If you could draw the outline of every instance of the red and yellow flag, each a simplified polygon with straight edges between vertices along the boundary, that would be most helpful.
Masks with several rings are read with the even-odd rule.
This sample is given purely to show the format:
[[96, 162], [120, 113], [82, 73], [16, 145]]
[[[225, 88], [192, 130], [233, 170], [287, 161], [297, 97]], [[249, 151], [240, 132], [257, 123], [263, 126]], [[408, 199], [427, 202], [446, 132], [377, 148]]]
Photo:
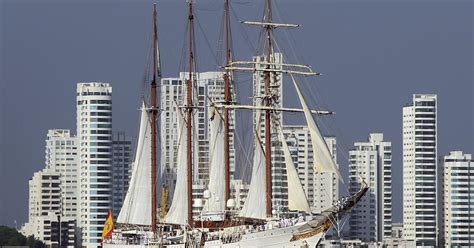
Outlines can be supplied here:
[[102, 241], [106, 238], [111, 236], [114, 228], [113, 220], [111, 210], [109, 210], [104, 225], [102, 233]]

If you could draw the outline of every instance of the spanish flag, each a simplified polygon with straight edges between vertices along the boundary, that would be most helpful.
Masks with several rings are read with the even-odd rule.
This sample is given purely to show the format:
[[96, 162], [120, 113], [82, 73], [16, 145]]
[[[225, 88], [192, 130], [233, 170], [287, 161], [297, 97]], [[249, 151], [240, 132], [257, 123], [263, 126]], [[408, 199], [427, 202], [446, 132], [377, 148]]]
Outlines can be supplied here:
[[102, 241], [106, 238], [111, 236], [114, 228], [113, 220], [111, 210], [109, 210], [104, 225], [102, 233]]

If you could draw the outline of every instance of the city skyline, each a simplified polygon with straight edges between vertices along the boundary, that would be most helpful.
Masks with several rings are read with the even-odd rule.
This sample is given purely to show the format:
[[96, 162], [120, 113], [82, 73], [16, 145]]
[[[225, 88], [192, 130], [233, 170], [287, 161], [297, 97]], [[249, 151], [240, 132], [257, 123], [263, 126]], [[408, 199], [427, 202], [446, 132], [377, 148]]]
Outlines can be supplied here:
[[[115, 85], [114, 81], [117, 83], [119, 89], [123, 91], [114, 90], [114, 96], [118, 94], [118, 100], [114, 100], [114, 103], [118, 102], [118, 108], [124, 111], [114, 114], [114, 119], [119, 121], [114, 121], [119, 127], [119, 130], [124, 130], [136, 137], [136, 129], [137, 123], [133, 121], [127, 121], [134, 118], [130, 118], [138, 116], [138, 111], [135, 110], [138, 108], [138, 90], [139, 83], [131, 83], [124, 79], [114, 80], [115, 71], [111, 68], [107, 69], [108, 73], [97, 73], [90, 68], [84, 72], [83, 70], [78, 70], [78, 72], [72, 73], [74, 76], [63, 75], [62, 77], [67, 78], [67, 84], [59, 80], [57, 82], [47, 87], [52, 87], [52, 89], [40, 87], [35, 91], [40, 94], [58, 94], [62, 92], [65, 95], [63, 97], [54, 97], [44, 103], [30, 101], [39, 100], [34, 98], [38, 96], [30, 96], [25, 103], [19, 103], [18, 106], [25, 108], [26, 106], [21, 104], [28, 104], [32, 106], [39, 106], [39, 109], [36, 111], [49, 117], [45, 120], [38, 119], [38, 121], [24, 121], [19, 127], [13, 128], [12, 124], [26, 117], [21, 116], [11, 110], [5, 111], [8, 105], [13, 103], [13, 98], [7, 95], [2, 95], [2, 119], [5, 117], [6, 122], [2, 121], [1, 131], [2, 130], [2, 151], [15, 151], [10, 149], [18, 149], [18, 144], [11, 139], [11, 133], [5, 132], [5, 128], [13, 128], [13, 130], [21, 131], [23, 127], [26, 134], [18, 134], [20, 137], [25, 137], [21, 135], [31, 134], [32, 131], [35, 134], [29, 135], [31, 144], [26, 144], [26, 151], [32, 154], [31, 159], [23, 158], [22, 159], [13, 157], [15, 152], [6, 152], [2, 155], [1, 163], [1, 176], [2, 188], [5, 188], [4, 183], [14, 186], [14, 188], [22, 189], [18, 191], [15, 198], [11, 198], [6, 205], [4, 199], [0, 205], [0, 215], [3, 216], [0, 218], [0, 224], [12, 225], [14, 219], [21, 223], [26, 219], [27, 179], [30, 178], [34, 171], [38, 171], [43, 165], [43, 147], [37, 145], [44, 142], [44, 128], [69, 128], [72, 129], [74, 126], [74, 115], [72, 110], [74, 109], [74, 88], [70, 86], [80, 81], [88, 79], [100, 81], [103, 77], [107, 78], [110, 75], [110, 78], [103, 81], [110, 82], [112, 85]], [[377, 120], [366, 113], [353, 114], [348, 113], [352, 111], [360, 111], [361, 106], [349, 106], [350, 104], [337, 104], [334, 99], [339, 99], [347, 97], [346, 102], [355, 99], [349, 96], [340, 88], [338, 90], [333, 86], [331, 91], [331, 84], [334, 83], [334, 78], [330, 77], [337, 73], [341, 73], [341, 70], [338, 71], [338, 60], [341, 60], [347, 56], [337, 56], [331, 60], [324, 60], [327, 58], [323, 56], [311, 61], [314, 66], [319, 69], [320, 66], [326, 67], [326, 69], [320, 69], [324, 74], [328, 74], [329, 78], [320, 80], [325, 82], [318, 89], [323, 89], [323, 92], [328, 94], [324, 98], [331, 99], [327, 105], [331, 107], [331, 110], [335, 110], [339, 116], [342, 114], [341, 120], [339, 117], [335, 117], [342, 121], [340, 124], [339, 121], [337, 126], [344, 130], [344, 133], [353, 131], [358, 134], [348, 135], [347, 137], [342, 137], [346, 145], [351, 144], [352, 141], [359, 140], [363, 138], [370, 132], [382, 132], [388, 134], [388, 140], [391, 140], [395, 149], [398, 150], [397, 157], [394, 156], [393, 166], [401, 169], [401, 107], [413, 93], [437, 93], [440, 99], [440, 137], [443, 137], [450, 142], [443, 143], [442, 138], [440, 138], [440, 156], [447, 154], [448, 150], [462, 150], [467, 153], [472, 153], [472, 147], [469, 147], [469, 137], [472, 137], [472, 130], [469, 130], [469, 127], [472, 127], [472, 104], [455, 104], [460, 102], [469, 103], [469, 84], [472, 88], [472, 74], [469, 80], [469, 75], [464, 75], [464, 82], [453, 82], [461, 85], [460, 87], [454, 87], [452, 90], [457, 94], [451, 95], [452, 92], [447, 92], [447, 89], [451, 88], [442, 88], [446, 87], [440, 78], [438, 82], [434, 82], [434, 85], [424, 85], [421, 82], [417, 87], [414, 87], [409, 90], [405, 89], [401, 91], [405, 92], [399, 95], [395, 94], [398, 101], [385, 95], [385, 97], [377, 98], [382, 96], [374, 96], [371, 93], [364, 96], [368, 98], [374, 97], [376, 101], [384, 100], [388, 98], [387, 102], [396, 105], [396, 108], [380, 105], [383, 109], [382, 113], [386, 114], [385, 108], [391, 109], [392, 112], [389, 112], [390, 117], [387, 117], [388, 120], [381, 123], [375, 122], [369, 126], [367, 124]], [[143, 48], [142, 50], [130, 48], [124, 46], [125, 49], [134, 50], [136, 58], [136, 67], [122, 75], [128, 74], [128, 80], [136, 82], [140, 81], [140, 75], [143, 70], [137, 69], [143, 67], [146, 61], [142, 58], [147, 50]], [[7, 63], [5, 81], [7, 83], [1, 86], [14, 92], [19, 86], [14, 83], [16, 82], [13, 77], [18, 75], [11, 75], [14, 70], [9, 70], [17, 68], [16, 60], [9, 60], [13, 54], [9, 54], [11, 50], [8, 50], [5, 61], [13, 64]], [[141, 31], [143, 34], [148, 34], [148, 26], [150, 22], [148, 21], [149, 8], [145, 5], [134, 13], [141, 16]], [[471, 123], [469, 126], [469, 120], [456, 119], [457, 115], [450, 112], [455, 112], [450, 109], [456, 106], [462, 112], [471, 113]], [[382, 92], [386, 90], [377, 85], [365, 85], [375, 94], [383, 94]], [[12, 212], [12, 205], [23, 205], [25, 211]], [[346, 167], [342, 169], [347, 171], [347, 161], [344, 161], [345, 154], [339, 160], [341, 167]], [[85, 59], [94, 60], [99, 54], [90, 54]], [[350, 87], [348, 84], [353, 83], [345, 80], [344, 85], [339, 82], [339, 87], [346, 86]], [[7, 49], [13, 46], [13, 51], [19, 47], [7, 42]], [[469, 133], [471, 131], [471, 135], [460, 135], [457, 130], [463, 130], [464, 133]], [[350, 122], [356, 127], [346, 127], [344, 122]], [[318, 48], [323, 50], [327, 48], [327, 44], [323, 45], [319, 44]], [[329, 21], [336, 17], [324, 16], [325, 20]], [[391, 125], [382, 125], [391, 120], [396, 122]], [[13, 177], [18, 183], [7, 180], [7, 177]], [[46, 103], [51, 108], [47, 111], [43, 109]], [[397, 185], [394, 184], [394, 188], [402, 188], [400, 183]], [[54, 66], [58, 66], [60, 68], [59, 61], [54, 62]], [[436, 66], [440, 68], [447, 65], [443, 63]], [[357, 89], [348, 93], [360, 93]], [[96, 34], [97, 36], [106, 39], [100, 36], [108, 36], [104, 34]], [[76, 78], [82, 74], [79, 71], [82, 71], [84, 78]], [[462, 123], [457, 123], [458, 120], [466, 121], [464, 125]], [[347, 73], [348, 68], [343, 66], [347, 71], [342, 70], [342, 73]], [[56, 104], [61, 106], [54, 106], [50, 104], [56, 101]], [[401, 220], [400, 215], [397, 216], [396, 222]], [[165, 42], [161, 44], [162, 46], [171, 45]], [[413, 83], [409, 76], [406, 80], [411, 83]], [[15, 10], [16, 6], [8, 6], [11, 9]], [[372, 109], [371, 106], [365, 106], [369, 111]], [[166, 75], [173, 76], [173, 73], [167, 72]], [[434, 79], [426, 75], [428, 81]], [[331, 5], [326, 3], [327, 8], [331, 9]], [[7, 20], [13, 20], [8, 18], [13, 18], [7, 14]], [[302, 27], [311, 27], [310, 23]], [[401, 179], [401, 174], [398, 172], [398, 179]], [[295, 22], [302, 23], [295, 17]], [[363, 81], [363, 77], [359, 78], [358, 82]], [[146, 35], [140, 35], [138, 38], [146, 37]], [[135, 92], [131, 95], [125, 95], [130, 92]], [[159, 12], [166, 16], [165, 11]], [[167, 59], [166, 52], [163, 60]], [[119, 32], [125, 32], [123, 30], [115, 30]], [[40, 58], [33, 56], [33, 60]], [[451, 72], [458, 70], [451, 68]], [[425, 73], [428, 72], [428, 68], [425, 68]], [[432, 73], [437, 74], [439, 71], [434, 71]], [[1, 192], [2, 195], [6, 195], [4, 191]], [[463, 68], [457, 69], [464, 72]], [[401, 200], [399, 191], [398, 199]], [[168, 3], [164, 3], [163, 9]], [[13, 37], [19, 34], [13, 33]], [[470, 68], [472, 68], [472, 60], [471, 60]], [[3, 155], [8, 154], [7, 159]], [[199, 12], [202, 15], [206, 12]], [[451, 96], [446, 98], [443, 95]], [[169, 18], [178, 20], [179, 18]], [[146, 41], [141, 41], [143, 45]], [[469, 69], [469, 64], [465, 65]], [[315, 58], [318, 54], [314, 53]], [[18, 170], [12, 169], [13, 166]], [[99, 60], [105, 57], [99, 57]], [[167, 65], [168, 68], [171, 68], [170, 65]], [[46, 78], [36, 80], [45, 80]], [[323, 5], [323, 9], [325, 4], [320, 2]], [[449, 70], [445, 70], [447, 74]], [[446, 125], [443, 129], [442, 125]], [[166, 20], [163, 25], [166, 25]], [[429, 27], [435, 24], [430, 24]], [[7, 91], [2, 90], [2, 93]], [[392, 75], [385, 75], [385, 76], [392, 76]], [[69, 99], [66, 101], [59, 101]], [[56, 127], [54, 125], [61, 125]], [[26, 129], [33, 129], [31, 131]], [[338, 137], [338, 144], [340, 142]], [[160, 20], [166, 17], [160, 18]], [[10, 36], [12, 31], [10, 30]], [[28, 46], [32, 44], [26, 44]], [[205, 50], [205, 46], [202, 50]], [[429, 52], [431, 49], [427, 49]], [[318, 51], [320, 54], [322, 51]], [[32, 54], [38, 56], [38, 54]], [[125, 69], [121, 69], [123, 72]], [[47, 77], [45, 74], [43, 77]], [[443, 75], [439, 75], [441, 78]], [[460, 97], [454, 97], [459, 95]], [[24, 143], [18, 143], [24, 145]], [[346, 151], [340, 151], [342, 153]], [[470, 48], [467, 46], [466, 49]], [[449, 57], [447, 54], [444, 55]], [[65, 6], [63, 8], [68, 8]], [[429, 69], [430, 72], [432, 68]], [[455, 136], [452, 138], [450, 136]], [[316, 38], [319, 38], [319, 35]], [[81, 56], [77, 55], [80, 58]], [[38, 129], [41, 129], [41, 132]]]

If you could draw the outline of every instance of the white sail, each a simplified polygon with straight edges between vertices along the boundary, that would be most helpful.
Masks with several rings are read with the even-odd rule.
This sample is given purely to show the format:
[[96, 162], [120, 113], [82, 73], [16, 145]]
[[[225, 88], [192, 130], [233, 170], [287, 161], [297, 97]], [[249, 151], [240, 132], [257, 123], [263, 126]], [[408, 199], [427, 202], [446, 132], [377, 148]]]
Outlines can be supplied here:
[[151, 154], [151, 127], [146, 108], [145, 103], [142, 103], [141, 111], [139, 135], [136, 151], [135, 159], [132, 166], [133, 166], [131, 178], [128, 190], [122, 207], [117, 219], [117, 223], [141, 225], [151, 225]]
[[314, 163], [314, 167], [317, 172], [327, 172], [336, 173], [341, 181], [343, 180], [333, 158], [325, 141], [312, 115], [296, 81], [291, 73], [290, 75], [292, 80], [304, 111], [305, 118], [310, 132], [311, 140], [313, 151]]
[[170, 208], [167, 214], [164, 219], [164, 223], [178, 224], [183, 225], [187, 224], [187, 216], [188, 211], [187, 202], [188, 197], [187, 190], [187, 157], [186, 140], [187, 134], [185, 122], [184, 117], [178, 108], [178, 120], [179, 140], [177, 152], [177, 177], [173, 197]]
[[254, 159], [252, 172], [252, 176], [248, 194], [243, 207], [241, 210], [239, 215], [243, 217], [261, 219], [266, 219], [266, 193], [265, 188], [266, 184], [265, 169], [265, 156], [263, 148], [257, 136], [258, 132], [254, 133], [254, 141], [255, 145], [254, 154]]
[[211, 193], [210, 197], [206, 202], [204, 210], [212, 212], [224, 211], [226, 206], [225, 197], [225, 169], [224, 146], [224, 125], [223, 121], [221, 117], [218, 113], [215, 113], [210, 121], [210, 137], [209, 144], [210, 166], [209, 170], [210, 175], [208, 189]]
[[281, 124], [279, 126], [279, 133], [284, 155], [285, 161], [287, 178], [288, 188], [288, 208], [291, 210], [304, 211], [309, 213], [311, 211], [309, 206], [308, 201], [297, 172], [295, 167], [293, 161], [289, 148], [284, 136]]

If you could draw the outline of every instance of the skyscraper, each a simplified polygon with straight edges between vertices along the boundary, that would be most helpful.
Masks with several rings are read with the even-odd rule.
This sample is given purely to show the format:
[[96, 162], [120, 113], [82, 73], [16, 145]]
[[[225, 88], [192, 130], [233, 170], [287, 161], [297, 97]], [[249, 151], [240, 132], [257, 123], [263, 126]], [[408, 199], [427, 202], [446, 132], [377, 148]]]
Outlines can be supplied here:
[[77, 138], [71, 135], [70, 129], [50, 129], [47, 134], [45, 155], [46, 163], [46, 168], [59, 173], [60, 186], [61, 190], [61, 214], [65, 217], [77, 217], [78, 197], [78, 165], [77, 142]]
[[57, 232], [53, 232], [58, 225], [58, 219], [61, 219], [62, 233], [61, 238], [63, 247], [75, 247], [77, 209], [78, 203], [77, 194], [78, 177], [77, 150], [76, 137], [72, 136], [69, 129], [53, 129], [48, 130], [45, 149], [45, 162], [46, 168], [40, 171], [35, 173], [29, 183], [29, 218], [27, 223], [21, 228], [21, 232], [27, 236], [34, 235], [36, 239], [42, 240], [48, 246], [57, 246], [59, 242]]
[[34, 224], [34, 218], [38, 216], [47, 216], [49, 212], [56, 214], [60, 214], [61, 210], [61, 203], [60, 174], [52, 169], [44, 169], [40, 171], [35, 173], [29, 183], [29, 222]]
[[387, 238], [391, 237], [392, 211], [392, 182], [391, 178], [392, 156], [391, 142], [384, 141], [382, 133], [370, 133], [367, 142], [356, 142], [353, 149], [349, 151], [349, 191], [352, 194], [360, 190], [361, 183], [360, 178], [363, 178], [369, 186], [369, 190], [357, 205], [353, 209], [350, 216], [350, 236], [354, 239], [360, 239], [365, 242], [382, 242]]
[[58, 220], [61, 219], [61, 225], [62, 229], [61, 234], [61, 247], [75, 247], [76, 227], [76, 218], [71, 216], [65, 217], [62, 216], [62, 197], [61, 174], [54, 169], [50, 168], [46, 168], [35, 173], [29, 182], [29, 215], [28, 222], [23, 225], [20, 232], [26, 236], [33, 236], [37, 239], [42, 241], [49, 247], [58, 247], [59, 239], [57, 225], [58, 227]]
[[406, 104], [403, 108], [403, 214], [404, 238], [408, 244], [417, 246], [434, 247], [437, 243], [438, 228], [437, 205], [437, 96], [429, 94], [414, 94], [411, 103]]
[[113, 135], [113, 200], [112, 209], [113, 217], [117, 218], [120, 211], [122, 207], [128, 188], [131, 174], [132, 156], [132, 143], [130, 139], [126, 136], [124, 132], [114, 132]]
[[[178, 115], [178, 111], [176, 111], [177, 105], [183, 102], [185, 91], [184, 85], [181, 79], [177, 78], [161, 78], [161, 92], [160, 107], [162, 111], [160, 127], [160, 141], [162, 142], [161, 147], [160, 165], [161, 173], [161, 183], [169, 188], [169, 195], [172, 196], [175, 183], [176, 183], [177, 164], [178, 159], [177, 154], [178, 142], [180, 133], [177, 126]], [[169, 202], [172, 197], [168, 197]]]
[[[313, 150], [312, 149], [310, 132], [308, 127], [299, 125], [285, 125], [283, 131], [295, 165], [302, 185], [310, 206], [313, 212], [319, 213], [332, 206], [335, 201], [339, 198], [339, 184], [337, 176], [333, 173], [326, 173], [328, 172], [319, 173], [314, 170]], [[336, 137], [325, 137], [325, 141], [329, 148], [334, 160], [337, 161]]]
[[[224, 100], [224, 85], [222, 72], [205, 72], [203, 73], [196, 73], [196, 85], [194, 92], [196, 110], [194, 113], [193, 131], [194, 129], [193, 139], [197, 139], [194, 153], [194, 182], [202, 188], [206, 184], [209, 179], [209, 126], [208, 121], [210, 117], [209, 106], [211, 102], [219, 103]], [[179, 78], [163, 78], [161, 81], [161, 101], [160, 108], [162, 109], [161, 126], [161, 171], [163, 178], [163, 183], [169, 187], [171, 196], [176, 180], [177, 152], [179, 132], [177, 127], [178, 115], [176, 108], [184, 106], [185, 94], [185, 81], [187, 77], [187, 73], [181, 73]], [[234, 113], [232, 110], [229, 115], [230, 119], [229, 135], [230, 145], [230, 160], [231, 178], [235, 167], [234, 131], [235, 123]]]
[[443, 226], [443, 239], [445, 243], [445, 247], [472, 247], [474, 239], [474, 216], [472, 212], [474, 208], [474, 200], [473, 196], [474, 190], [474, 161], [471, 154], [465, 154], [461, 151], [453, 151], [443, 158], [443, 185], [442, 189], [443, 211], [443, 221], [439, 224]]
[[112, 96], [112, 88], [109, 83], [91, 82], [77, 84], [77, 131], [79, 155], [80, 203], [78, 217], [79, 221], [78, 224], [81, 229], [82, 247], [97, 247], [101, 240], [101, 234], [108, 210], [112, 208]]

